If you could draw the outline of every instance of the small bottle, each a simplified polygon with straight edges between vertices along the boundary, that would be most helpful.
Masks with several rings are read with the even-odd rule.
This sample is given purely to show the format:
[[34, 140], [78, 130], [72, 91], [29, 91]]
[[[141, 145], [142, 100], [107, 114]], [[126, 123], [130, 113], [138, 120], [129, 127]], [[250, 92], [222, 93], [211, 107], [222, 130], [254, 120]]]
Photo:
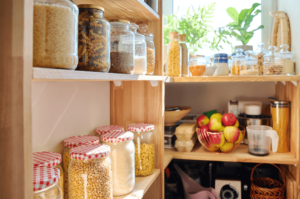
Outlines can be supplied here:
[[189, 52], [186, 42], [186, 36], [185, 34], [181, 34], [180, 33], [179, 38], [181, 49], [181, 60], [182, 72], [182, 76], [187, 77], [189, 76], [188, 68], [189, 60]]
[[231, 69], [231, 75], [240, 75], [241, 65], [241, 64], [244, 60], [245, 56], [243, 54], [243, 49], [239, 48], [235, 50], [235, 54], [236, 53], [232, 58], [232, 63], [233, 65]]
[[181, 48], [178, 41], [178, 32], [169, 32], [169, 40], [170, 38], [169, 47], [168, 59], [167, 68], [167, 75], [170, 76], [181, 76]]
[[281, 56], [276, 56], [276, 52], [277, 48], [276, 46], [271, 46], [269, 47], [270, 53], [264, 56], [264, 75], [282, 75], [283, 73], [283, 63], [281, 58], [279, 57]]

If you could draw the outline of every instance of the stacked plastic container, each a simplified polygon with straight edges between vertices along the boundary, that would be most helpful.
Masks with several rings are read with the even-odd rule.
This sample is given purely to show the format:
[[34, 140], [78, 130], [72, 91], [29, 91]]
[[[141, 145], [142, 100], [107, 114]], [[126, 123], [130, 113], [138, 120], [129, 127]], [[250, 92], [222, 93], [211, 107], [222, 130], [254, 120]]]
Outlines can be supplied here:
[[174, 146], [178, 151], [183, 152], [191, 152], [197, 140], [197, 136], [195, 132], [196, 128], [196, 123], [182, 123], [181, 125], [176, 128], [175, 134], [177, 138], [177, 139], [175, 142], [175, 146]]

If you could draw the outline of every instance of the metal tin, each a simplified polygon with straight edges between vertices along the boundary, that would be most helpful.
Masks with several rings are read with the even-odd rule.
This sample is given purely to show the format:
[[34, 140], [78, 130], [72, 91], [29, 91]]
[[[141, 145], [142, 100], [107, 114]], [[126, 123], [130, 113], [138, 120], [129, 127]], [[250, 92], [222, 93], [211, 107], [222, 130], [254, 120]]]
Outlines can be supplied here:
[[291, 103], [290, 101], [281, 100], [279, 101], [271, 101], [271, 106], [274, 107], [278, 107], [276, 106], [281, 107], [290, 107]]

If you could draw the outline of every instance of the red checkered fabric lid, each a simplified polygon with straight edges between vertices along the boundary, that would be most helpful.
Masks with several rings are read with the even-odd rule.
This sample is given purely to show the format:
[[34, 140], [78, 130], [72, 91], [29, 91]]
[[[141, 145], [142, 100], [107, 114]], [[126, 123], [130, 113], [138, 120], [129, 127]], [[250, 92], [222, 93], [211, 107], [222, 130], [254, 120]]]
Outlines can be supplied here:
[[152, 130], [154, 130], [154, 126], [153, 124], [145, 123], [134, 123], [129, 125], [128, 124], [128, 129], [129, 131], [140, 132], [144, 132]]
[[64, 140], [64, 146], [70, 148], [71, 148], [82, 145], [89, 144], [99, 144], [99, 138], [95, 136], [87, 135], [83, 135], [81, 136], [75, 136], [68, 138]]
[[52, 167], [58, 165], [61, 161], [61, 155], [59, 153], [43, 151], [44, 152], [34, 152], [33, 155], [33, 166], [43, 166]]
[[103, 126], [96, 128], [96, 133], [102, 135], [107, 134], [105, 133], [120, 132], [124, 132], [124, 127], [116, 125], [106, 125], [108, 126]]
[[77, 147], [74, 148], [70, 150], [70, 156], [72, 159], [83, 160], [88, 160], [92, 159], [101, 158], [106, 156], [110, 154], [110, 147], [107, 145], [101, 144], [98, 144], [94, 145], [84, 145]]
[[107, 142], [120, 142], [129, 141], [133, 139], [133, 133], [128, 131], [129, 132], [116, 132], [108, 133], [102, 136], [102, 141]]
[[56, 168], [50, 167], [41, 167], [37, 166], [39, 167], [33, 167], [33, 190], [36, 191], [41, 190], [50, 186], [59, 181], [60, 177], [60, 170]]

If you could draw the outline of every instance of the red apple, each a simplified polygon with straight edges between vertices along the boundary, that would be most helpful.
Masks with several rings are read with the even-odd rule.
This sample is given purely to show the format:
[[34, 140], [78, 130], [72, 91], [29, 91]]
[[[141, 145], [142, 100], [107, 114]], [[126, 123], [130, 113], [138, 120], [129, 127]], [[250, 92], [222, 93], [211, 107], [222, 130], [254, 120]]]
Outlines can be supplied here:
[[239, 127], [239, 121], [237, 119], [235, 126], [234, 124], [235, 127]]
[[221, 120], [223, 125], [226, 126], [234, 126], [236, 124], [237, 120], [235, 116], [233, 116], [235, 115], [231, 113], [228, 113], [224, 114]]
[[225, 142], [225, 138], [223, 134], [224, 133], [210, 133], [209, 135], [209, 139], [211, 143], [218, 147], [221, 147]]
[[225, 142], [223, 146], [220, 147], [220, 150], [223, 152], [230, 152], [233, 148], [234, 144], [232, 143]]
[[197, 120], [198, 127], [200, 127], [204, 125], [207, 125], [209, 122], [209, 118], [207, 116], [203, 115], [202, 115], [198, 117]]
[[243, 137], [243, 133], [241, 131], [238, 138], [238, 140], [234, 143], [236, 144], [240, 143], [242, 141]]
[[206, 147], [208, 148], [206, 149], [212, 152], [216, 152], [218, 149], [218, 147], [211, 143], [207, 143]]
[[207, 125], [204, 125], [200, 127], [197, 132], [198, 137], [200, 137], [200, 140], [205, 141], [208, 139], [208, 134], [206, 133], [210, 130], [209, 129]]
[[225, 127], [224, 131], [224, 135], [227, 142], [231, 143], [235, 143], [238, 139], [240, 134], [240, 132], [238, 128], [233, 126], [229, 126]]
[[222, 125], [221, 120], [220, 120], [216, 118], [212, 118], [212, 120], [211, 118], [208, 124], [209, 129], [212, 131], [219, 131], [222, 127]]

